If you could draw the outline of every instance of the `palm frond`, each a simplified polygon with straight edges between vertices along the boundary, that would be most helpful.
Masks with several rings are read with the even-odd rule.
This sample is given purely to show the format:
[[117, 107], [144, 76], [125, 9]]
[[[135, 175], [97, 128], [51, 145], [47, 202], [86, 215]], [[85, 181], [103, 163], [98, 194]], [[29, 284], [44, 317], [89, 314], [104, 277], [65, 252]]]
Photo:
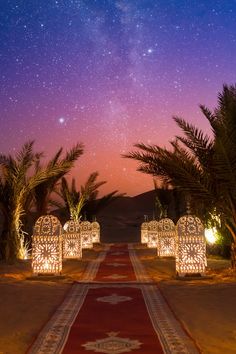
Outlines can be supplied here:
[[64, 160], [62, 161], [67, 162], [65, 161], [74, 163], [83, 153], [84, 151], [84, 145], [82, 143], [78, 143], [67, 152]]
[[55, 207], [58, 209], [62, 209], [64, 208], [64, 204], [61, 202], [55, 199], [50, 199], [49, 198], [48, 203], [50, 206]]
[[62, 146], [56, 153], [52, 159], [48, 162], [48, 168], [52, 167], [56, 165], [62, 153], [63, 149]]
[[[69, 172], [78, 158], [83, 152], [83, 145], [78, 143], [67, 152], [65, 157], [61, 158], [62, 153], [63, 149], [61, 148], [57, 151], [55, 155], [49, 162], [44, 170], [46, 171], [48, 177], [43, 181], [36, 186], [34, 191], [34, 195], [37, 209], [39, 214], [45, 213], [47, 205], [50, 195], [55, 189], [55, 187], [59, 180]], [[37, 173], [44, 168], [38, 166]], [[52, 170], [52, 173], [49, 171]]]
[[174, 187], [191, 195], [199, 205], [203, 205], [208, 215], [214, 208], [223, 215], [230, 224], [234, 223], [234, 234], [232, 234], [236, 242], [236, 86], [230, 86], [224, 85], [223, 90], [218, 97], [218, 107], [212, 112], [206, 107], [202, 105], [200, 107], [204, 115], [210, 124], [213, 134], [213, 138], [211, 138], [201, 130], [193, 125], [178, 117], [173, 118], [182, 131], [184, 135], [179, 135], [171, 143], [173, 151], [171, 150], [154, 145], [137, 144], [133, 145], [139, 150], [130, 152], [122, 157], [134, 159], [139, 162], [138, 169], [139, 171], [156, 176]]

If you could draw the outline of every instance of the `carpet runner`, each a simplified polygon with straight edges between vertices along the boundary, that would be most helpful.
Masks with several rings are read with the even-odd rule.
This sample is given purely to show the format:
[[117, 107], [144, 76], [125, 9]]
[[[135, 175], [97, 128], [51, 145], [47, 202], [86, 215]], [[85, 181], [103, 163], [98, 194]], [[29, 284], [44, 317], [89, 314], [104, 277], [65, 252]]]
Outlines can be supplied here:
[[165, 353], [174, 354], [187, 353], [192, 354], [199, 353], [194, 343], [185, 332], [170, 310], [156, 285], [151, 282], [131, 246], [123, 245], [112, 245], [99, 255], [96, 261], [91, 262], [81, 282], [74, 284], [71, 291], [57, 311], [41, 332], [33, 345], [29, 350], [28, 354], [68, 354], [103, 353], [112, 354], [127, 353], [160, 354]]
[[127, 245], [114, 245], [108, 250], [107, 250], [106, 254], [102, 263], [101, 263], [97, 273], [94, 279], [95, 281], [110, 282], [125, 282], [136, 281], [135, 273], [129, 255], [129, 251]]

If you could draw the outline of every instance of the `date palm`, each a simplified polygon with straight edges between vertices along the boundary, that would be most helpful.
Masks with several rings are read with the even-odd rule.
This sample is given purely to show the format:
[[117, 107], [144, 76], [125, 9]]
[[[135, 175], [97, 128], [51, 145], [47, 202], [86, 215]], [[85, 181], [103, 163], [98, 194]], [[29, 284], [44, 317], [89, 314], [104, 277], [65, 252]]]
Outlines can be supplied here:
[[[68, 173], [71, 169], [76, 161], [83, 153], [83, 145], [78, 143], [70, 150], [66, 153], [65, 157], [62, 157], [63, 148], [60, 148], [49, 162], [47, 164], [45, 168], [49, 170], [60, 166], [61, 172], [56, 175], [54, 175], [46, 180], [35, 187], [33, 197], [37, 215], [38, 216], [46, 214], [49, 205], [52, 204], [51, 195], [55, 190], [56, 186], [60, 179]], [[41, 167], [38, 161], [35, 166], [37, 172]]]
[[22, 218], [25, 214], [29, 198], [33, 193], [36, 187], [45, 182], [60, 175], [64, 172], [65, 168], [64, 163], [59, 163], [55, 165], [43, 168], [39, 166], [34, 174], [30, 174], [34, 165], [39, 161], [41, 154], [35, 153], [33, 150], [33, 140], [24, 144], [21, 150], [17, 153], [16, 157], [4, 155], [0, 155], [0, 206], [4, 219], [3, 231], [1, 237], [1, 249], [2, 257], [8, 261], [13, 261], [19, 257], [22, 244], [24, 241], [24, 234], [22, 226]]
[[[91, 216], [96, 214], [100, 210], [118, 197], [123, 196], [123, 194], [117, 194], [117, 191], [114, 191], [106, 195], [99, 199], [97, 199], [100, 187], [106, 183], [106, 181], [97, 181], [98, 176], [99, 176], [98, 172], [94, 172], [89, 175], [87, 180], [84, 185], [79, 188], [81, 189], [77, 191], [75, 179], [72, 179], [71, 186], [70, 186], [65, 178], [62, 178], [61, 188], [59, 193], [58, 193], [63, 200], [65, 204], [68, 213], [73, 220], [78, 221], [80, 220], [83, 214], [91, 218]], [[58, 208], [63, 206], [57, 203]]]
[[206, 212], [210, 214], [214, 212], [220, 215], [231, 235], [235, 244], [236, 242], [236, 86], [230, 86], [224, 85], [223, 90], [218, 96], [218, 107], [212, 112], [206, 107], [202, 105], [200, 107], [202, 112], [209, 123], [212, 131], [212, 137], [209, 136], [195, 126], [178, 117], [173, 118], [182, 131], [183, 135], [177, 137], [171, 143], [171, 148], [167, 148], [156, 145], [136, 144], [135, 147], [139, 149], [124, 156], [139, 161], [139, 165], [138, 170], [142, 172], [147, 173], [162, 179], [166, 183], [190, 195], [194, 202], [203, 206]]

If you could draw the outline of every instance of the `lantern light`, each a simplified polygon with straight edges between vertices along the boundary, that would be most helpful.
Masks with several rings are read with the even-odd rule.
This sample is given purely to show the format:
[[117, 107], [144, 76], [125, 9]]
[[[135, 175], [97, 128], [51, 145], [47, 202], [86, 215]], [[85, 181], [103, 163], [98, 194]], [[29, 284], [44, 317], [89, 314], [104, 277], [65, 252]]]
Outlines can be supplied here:
[[91, 224], [92, 241], [94, 243], [100, 243], [100, 226], [98, 222], [97, 221], [93, 221]]
[[205, 229], [205, 237], [208, 243], [211, 244], [215, 244], [217, 239], [216, 234], [216, 229], [214, 226], [213, 228]]
[[141, 243], [148, 243], [148, 229], [149, 223], [147, 222], [143, 222], [141, 225]]
[[36, 222], [34, 228], [32, 240], [32, 269], [34, 274], [60, 274], [62, 269], [62, 227], [59, 220], [55, 216], [51, 215], [46, 215], [40, 217]]
[[158, 221], [154, 220], [153, 220], [148, 223], [148, 242], [147, 244], [148, 248], [157, 248], [158, 244]]
[[63, 236], [63, 258], [68, 259], [81, 259], [82, 257], [82, 247], [81, 242], [80, 227], [79, 222], [77, 222], [73, 220], [68, 220], [65, 224], [63, 228], [64, 229]]
[[81, 240], [82, 244], [82, 248], [85, 249], [89, 249], [93, 248], [92, 231], [91, 227], [91, 223], [88, 221], [84, 221], [80, 223]]
[[174, 223], [171, 219], [167, 218], [162, 218], [158, 223], [158, 242], [157, 255], [160, 257], [175, 257], [175, 253], [176, 233], [176, 228]]
[[177, 233], [176, 256], [176, 271], [179, 276], [184, 276], [187, 274], [199, 273], [203, 276], [205, 273], [205, 268], [207, 264], [206, 255], [206, 243], [204, 233], [204, 228], [202, 223], [200, 219], [192, 215], [187, 215], [180, 218], [177, 223]]

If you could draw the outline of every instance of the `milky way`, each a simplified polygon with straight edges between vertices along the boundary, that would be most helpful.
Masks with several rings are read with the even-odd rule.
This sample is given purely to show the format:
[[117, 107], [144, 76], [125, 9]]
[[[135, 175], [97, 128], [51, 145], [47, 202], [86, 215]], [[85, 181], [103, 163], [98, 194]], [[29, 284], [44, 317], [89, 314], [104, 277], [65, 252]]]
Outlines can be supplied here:
[[0, 71], [1, 83], [0, 152], [13, 154], [28, 140], [35, 139], [35, 148], [50, 158], [61, 145], [67, 150], [77, 142], [85, 143], [85, 152], [72, 172], [80, 185], [91, 172], [98, 170], [101, 178], [109, 181], [103, 191], [107, 192], [116, 189], [134, 195], [153, 188], [152, 178], [135, 171], [137, 164], [133, 161], [122, 159], [120, 154], [129, 152], [135, 142], [167, 144], [178, 131], [172, 119], [173, 115], [181, 116], [207, 130], [208, 126], [197, 107], [202, 103], [212, 108], [216, 105], [217, 94], [222, 88], [223, 83], [231, 84], [236, 82], [235, 66], [236, 60], [236, 1], [196, 0], [138, 0], [87, 0], [47, 0], [3, 0], [0, 4]]

